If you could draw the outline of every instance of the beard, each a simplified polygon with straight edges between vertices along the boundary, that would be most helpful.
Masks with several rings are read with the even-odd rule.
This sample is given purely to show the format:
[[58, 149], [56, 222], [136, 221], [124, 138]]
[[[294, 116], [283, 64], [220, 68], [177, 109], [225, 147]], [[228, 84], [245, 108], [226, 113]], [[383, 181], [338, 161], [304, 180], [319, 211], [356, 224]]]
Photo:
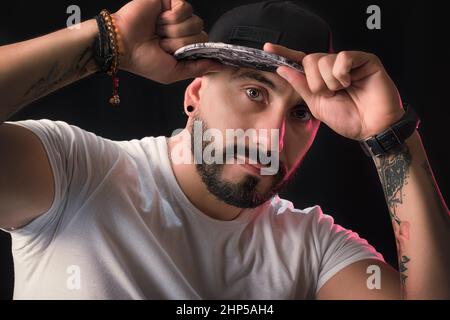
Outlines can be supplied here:
[[[260, 193], [257, 189], [258, 183], [261, 179], [261, 177], [248, 174], [244, 174], [240, 182], [235, 182], [230, 181], [222, 177], [225, 164], [218, 163], [208, 164], [202, 161], [196, 165], [196, 169], [208, 191], [220, 200], [229, 205], [241, 208], [255, 208], [269, 200], [284, 189], [290, 180], [290, 178], [286, 178], [287, 172], [286, 168], [283, 163], [279, 161], [278, 171], [275, 175], [267, 176], [267, 179], [271, 179], [268, 190]], [[192, 124], [190, 129], [191, 137], [191, 150], [193, 156], [194, 154], [194, 133]], [[203, 132], [209, 128], [204, 121], [196, 117], [193, 121], [202, 121], [202, 138]], [[223, 159], [227, 159], [226, 154], [227, 146], [222, 150], [213, 149], [213, 152], [223, 152]], [[202, 155], [209, 143], [201, 139], [202, 143]], [[246, 157], [250, 160], [250, 148], [244, 147]], [[234, 144], [234, 153], [236, 156], [238, 148], [236, 144]]]

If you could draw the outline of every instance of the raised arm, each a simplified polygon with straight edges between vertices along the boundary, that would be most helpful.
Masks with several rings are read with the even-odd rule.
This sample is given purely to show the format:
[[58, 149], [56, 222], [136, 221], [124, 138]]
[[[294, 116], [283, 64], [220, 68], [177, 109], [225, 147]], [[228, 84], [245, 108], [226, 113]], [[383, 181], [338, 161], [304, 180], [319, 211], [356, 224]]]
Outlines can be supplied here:
[[0, 94], [1, 98], [0, 109], [0, 124], [25, 105], [47, 94], [96, 71], [97, 68], [92, 55], [92, 45], [98, 31], [96, 20], [90, 20], [82, 23], [80, 29], [65, 29], [34, 39], [0, 47]]
[[[221, 67], [218, 63], [206, 60], [179, 63], [170, 55], [177, 49], [188, 44], [207, 41], [207, 35], [203, 31], [203, 21], [194, 14], [190, 4], [181, 0], [133, 0], [113, 14], [124, 44], [124, 55], [121, 59], [120, 68], [161, 83], [169, 83], [197, 76]], [[98, 33], [98, 29], [95, 18], [82, 23], [79, 29], [65, 29], [34, 39], [0, 47], [0, 94], [2, 98], [0, 104], [0, 123], [6, 120], [23, 106], [49, 93], [95, 72], [97, 67], [93, 58], [93, 45]]]
[[[403, 148], [392, 154], [374, 159], [385, 195], [397, 244], [400, 275], [383, 262], [363, 260], [344, 269], [337, 274], [324, 285], [319, 293], [318, 298], [329, 299], [400, 299], [450, 299], [450, 251], [448, 247], [450, 242], [450, 218], [448, 209], [440, 193], [429, 164], [417, 130], [406, 142]], [[371, 265], [378, 265], [380, 269], [380, 287], [375, 289], [366, 285], [369, 275], [366, 269]]]
[[407, 141], [403, 148], [397, 152], [387, 156], [374, 159], [385, 194], [397, 243], [399, 267], [403, 298], [418, 299], [450, 299], [450, 218], [449, 211], [442, 197], [435, 180], [419, 135], [417, 130]]
[[[98, 33], [97, 22], [93, 19], [82, 23], [79, 29], [65, 29], [32, 40], [0, 47], [0, 217], [0, 228], [17, 228], [23, 226], [49, 209], [54, 195], [54, 186], [52, 174], [47, 155], [39, 139], [27, 129], [3, 122], [25, 105], [63, 86], [87, 76], [98, 69], [93, 58], [93, 45]], [[134, 0], [127, 4], [114, 14], [115, 19], [124, 44], [124, 55], [121, 60], [120, 68], [162, 83], [168, 83], [220, 69], [220, 65], [209, 60], [178, 63], [171, 54], [177, 49], [185, 45], [207, 40], [207, 36], [203, 31], [203, 21], [193, 14], [192, 8], [187, 2], [180, 0]]]
[[[383, 298], [396, 297], [397, 285], [400, 279], [402, 297], [408, 299], [450, 299], [450, 217], [448, 209], [443, 200], [434, 179], [418, 133], [415, 131], [399, 149], [374, 159], [385, 193], [398, 245], [400, 278], [394, 281], [393, 272], [384, 263], [380, 264], [383, 290], [375, 294], [367, 289], [366, 282], [368, 261], [357, 263], [342, 270], [322, 287], [319, 293], [319, 298], [337, 298], [341, 297], [362, 298], [378, 297]], [[384, 132], [404, 116], [401, 100], [395, 85], [387, 73], [378, 57], [369, 53], [354, 51], [344, 51], [337, 54], [314, 53], [309, 55], [279, 46], [266, 45], [265, 50], [284, 55], [294, 61], [302, 61], [306, 76], [290, 68], [280, 67], [277, 72], [295, 88], [304, 99], [314, 116], [339, 134], [348, 138], [361, 141]]]

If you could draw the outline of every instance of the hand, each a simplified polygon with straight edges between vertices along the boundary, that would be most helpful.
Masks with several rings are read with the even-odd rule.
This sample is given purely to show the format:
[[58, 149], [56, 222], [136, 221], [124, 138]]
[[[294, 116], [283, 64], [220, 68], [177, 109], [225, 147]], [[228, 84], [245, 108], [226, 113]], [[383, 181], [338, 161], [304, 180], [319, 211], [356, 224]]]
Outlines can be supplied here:
[[194, 43], [207, 41], [207, 34], [203, 31], [203, 21], [197, 16], [193, 14], [193, 9], [188, 2], [181, 0], [135, 0], [128, 3], [115, 13], [114, 17], [121, 36], [124, 47], [124, 55], [121, 59], [120, 68], [161, 83], [171, 83], [176, 81], [203, 75], [208, 72], [220, 70], [221, 65], [211, 60], [186, 61], [178, 62], [172, 55], [174, 51], [183, 46]]
[[335, 54], [316, 53], [307, 55], [303, 52], [297, 51], [278, 45], [267, 44], [263, 47], [265, 51], [277, 54], [302, 64], [305, 70], [305, 74], [285, 66], [277, 68], [277, 73], [292, 85], [305, 101], [314, 117], [323, 122], [340, 135], [356, 140], [362, 140], [382, 132], [400, 119], [404, 113], [399, 95], [395, 85], [388, 75], [379, 59], [374, 54], [356, 51], [345, 51]]

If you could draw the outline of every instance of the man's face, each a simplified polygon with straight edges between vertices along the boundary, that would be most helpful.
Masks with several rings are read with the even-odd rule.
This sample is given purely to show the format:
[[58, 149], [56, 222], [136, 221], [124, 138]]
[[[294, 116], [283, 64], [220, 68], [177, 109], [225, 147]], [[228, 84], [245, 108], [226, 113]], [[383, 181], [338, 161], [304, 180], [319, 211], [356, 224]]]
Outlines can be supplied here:
[[[202, 132], [211, 129], [216, 129], [222, 134], [223, 140], [219, 143], [213, 139], [202, 143], [202, 152], [210, 145], [214, 146], [214, 155], [221, 155], [226, 160], [227, 147], [238, 153], [238, 146], [243, 148], [245, 156], [254, 159], [249, 153], [250, 149], [259, 155], [266, 154], [265, 167], [278, 168], [273, 174], [262, 174], [261, 165], [251, 166], [237, 163], [236, 159], [228, 163], [203, 163], [195, 165], [199, 174], [210, 192], [227, 204], [242, 208], [256, 207], [269, 199], [284, 186], [295, 171], [314, 140], [320, 122], [313, 118], [306, 104], [294, 89], [283, 79], [276, 74], [251, 69], [226, 67], [223, 71], [198, 78], [191, 84], [192, 88], [186, 92], [196, 96], [197, 111], [194, 119], [187, 123], [192, 139], [192, 150], [194, 154], [194, 120], [201, 121]], [[231, 129], [240, 129], [244, 132], [258, 133], [253, 141], [246, 138], [242, 140], [226, 138]], [[268, 154], [271, 159], [272, 164], [267, 164]], [[244, 162], [251, 163], [247, 157]], [[273, 161], [277, 162], [275, 167]]]

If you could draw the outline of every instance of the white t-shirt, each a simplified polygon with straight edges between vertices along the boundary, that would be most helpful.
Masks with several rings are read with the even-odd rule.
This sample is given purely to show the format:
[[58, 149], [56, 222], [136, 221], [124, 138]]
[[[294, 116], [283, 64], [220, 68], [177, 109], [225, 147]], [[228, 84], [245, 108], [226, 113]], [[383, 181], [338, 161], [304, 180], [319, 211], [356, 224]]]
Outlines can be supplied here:
[[234, 221], [220, 221], [203, 214], [189, 201], [177, 183], [169, 161], [166, 137], [148, 137], [138, 140], [117, 142], [105, 139], [63, 122], [27, 120], [13, 123], [29, 128], [39, 137], [46, 149], [54, 175], [56, 189], [54, 201], [49, 211], [22, 228], [11, 231], [15, 274], [14, 299], [313, 299], [322, 285], [341, 269], [357, 261], [370, 258], [382, 260], [382, 256], [356, 234], [335, 224], [332, 217], [324, 214], [318, 206], [300, 210], [294, 208], [291, 202], [276, 197], [257, 208], [246, 210]]

